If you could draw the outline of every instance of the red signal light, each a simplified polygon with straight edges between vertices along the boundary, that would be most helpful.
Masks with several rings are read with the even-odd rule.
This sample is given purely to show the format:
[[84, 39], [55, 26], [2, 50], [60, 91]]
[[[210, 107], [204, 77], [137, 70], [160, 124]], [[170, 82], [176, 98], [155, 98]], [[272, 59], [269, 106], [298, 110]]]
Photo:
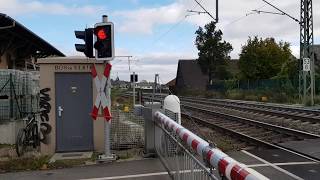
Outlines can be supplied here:
[[107, 34], [106, 33], [104, 30], [105, 29], [99, 29], [97, 33], [97, 37], [101, 40], [103, 40], [107, 38]]

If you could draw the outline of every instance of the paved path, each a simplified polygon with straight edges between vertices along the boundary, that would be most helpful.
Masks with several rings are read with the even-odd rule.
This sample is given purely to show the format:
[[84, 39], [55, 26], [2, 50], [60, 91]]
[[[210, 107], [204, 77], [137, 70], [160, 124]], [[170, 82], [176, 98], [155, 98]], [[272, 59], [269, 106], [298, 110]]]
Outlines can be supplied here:
[[305, 179], [312, 180], [319, 180], [320, 174], [320, 164], [302, 157], [296, 155], [290, 154], [281, 150], [275, 149], [271, 149], [269, 150], [257, 150], [247, 151], [243, 150], [229, 154], [230, 156], [254, 169], [260, 173], [271, 179], [290, 180], [301, 180]]
[[[146, 160], [141, 160], [103, 164], [88, 166], [63, 169], [42, 171], [31, 171], [1, 174], [0, 175], [0, 180], [57, 180], [55, 179], [64, 180], [74, 180], [78, 179], [85, 180], [116, 180], [120, 179], [127, 180], [146, 180], [150, 179], [155, 180], [170, 180], [169, 176], [158, 159], [144, 159]], [[318, 180], [320, 176], [320, 164], [298, 156], [293, 155], [289, 155], [285, 152], [276, 149], [274, 150], [257, 150], [232, 152], [228, 155], [256, 170], [270, 179], [293, 180], [301, 180], [305, 179], [312, 180]], [[213, 171], [217, 174], [216, 170]]]
[[40, 171], [32, 171], [0, 174], [0, 180], [57, 180], [73, 180], [77, 179], [96, 180], [115, 180], [120, 179], [145, 180], [149, 179], [156, 180], [170, 180], [170, 179], [166, 172], [161, 163], [158, 159], [149, 159], [145, 160], [140, 160], [124, 162], [119, 162], [115, 163], [87, 166], [71, 168], [63, 169]]

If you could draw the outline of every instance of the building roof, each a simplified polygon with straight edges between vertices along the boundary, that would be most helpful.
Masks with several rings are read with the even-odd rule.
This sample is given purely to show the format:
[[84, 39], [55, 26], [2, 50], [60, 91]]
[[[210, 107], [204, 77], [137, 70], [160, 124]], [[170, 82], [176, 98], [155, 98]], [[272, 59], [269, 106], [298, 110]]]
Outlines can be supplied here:
[[2, 55], [5, 51], [10, 50], [14, 50], [17, 54], [17, 59], [21, 59], [32, 56], [36, 57], [40, 57], [57, 56], [64, 57], [65, 55], [43, 39], [12, 18], [4, 14], [0, 13], [0, 55]]
[[186, 90], [193, 90], [197, 89], [202, 90], [206, 89], [206, 87], [208, 83], [208, 75], [204, 74], [201, 70], [200, 66], [197, 62], [196, 60], [179, 60], [176, 81], [176, 88], [179, 90], [183, 88], [186, 88]]
[[176, 78], [173, 79], [166, 84], [168, 86], [175, 86], [176, 82]]

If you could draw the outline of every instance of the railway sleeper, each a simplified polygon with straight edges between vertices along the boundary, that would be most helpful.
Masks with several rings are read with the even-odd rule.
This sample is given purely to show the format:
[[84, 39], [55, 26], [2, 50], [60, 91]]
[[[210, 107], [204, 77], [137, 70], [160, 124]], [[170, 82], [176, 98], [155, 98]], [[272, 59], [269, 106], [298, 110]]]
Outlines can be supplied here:
[[261, 137], [272, 134], [273, 133], [269, 133], [272, 131], [261, 131], [261, 129], [255, 129], [251, 130], [248, 131], [244, 132], [243, 133], [245, 134], [259, 139], [259, 137]]

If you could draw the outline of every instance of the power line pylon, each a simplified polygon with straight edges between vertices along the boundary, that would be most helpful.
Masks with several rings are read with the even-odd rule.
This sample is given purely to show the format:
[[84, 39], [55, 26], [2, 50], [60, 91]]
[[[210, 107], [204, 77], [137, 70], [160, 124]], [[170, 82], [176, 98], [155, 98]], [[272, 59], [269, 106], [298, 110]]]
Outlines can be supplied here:
[[[303, 86], [303, 103], [306, 104], [310, 99], [310, 104], [314, 106], [315, 86], [315, 69], [313, 45], [314, 45], [313, 24], [313, 19], [312, 0], [301, 0], [300, 33], [300, 51], [299, 74], [299, 89], [300, 99], [301, 97], [301, 90], [302, 88], [301, 83]], [[310, 59], [310, 71], [303, 71], [303, 59]]]
[[[315, 87], [315, 67], [314, 58], [315, 60], [314, 51], [314, 46], [313, 23], [313, 15], [312, 0], [301, 0], [300, 21], [292, 16], [288, 14], [266, 0], [261, 0], [266, 3], [275, 9], [280, 12], [274, 12], [254, 10], [253, 11], [258, 13], [262, 13], [282, 15], [288, 16], [290, 18], [299, 23], [300, 27], [300, 48], [299, 73], [299, 97], [301, 101], [302, 99], [303, 104], [307, 104], [308, 101], [312, 107], [314, 105]], [[310, 62], [306, 65], [311, 68], [304, 68], [304, 62]], [[301, 96], [303, 91], [303, 97]]]

